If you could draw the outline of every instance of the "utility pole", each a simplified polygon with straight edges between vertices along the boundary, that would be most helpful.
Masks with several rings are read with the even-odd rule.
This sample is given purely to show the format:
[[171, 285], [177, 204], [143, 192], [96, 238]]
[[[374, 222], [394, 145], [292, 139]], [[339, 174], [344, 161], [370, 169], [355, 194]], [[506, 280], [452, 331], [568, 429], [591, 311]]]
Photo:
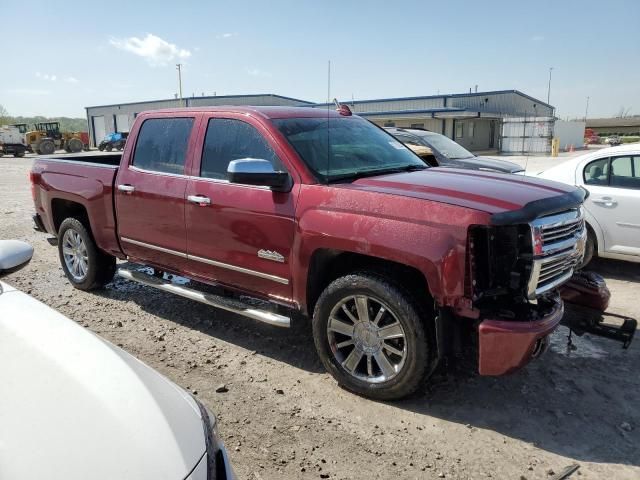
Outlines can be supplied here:
[[180, 64], [176, 64], [176, 66], [178, 73], [178, 78], [179, 94], [180, 106], [183, 106], [182, 86], [181, 73], [181, 68], [182, 64], [178, 63]]
[[584, 119], [586, 123], [588, 115], [589, 101], [590, 97], [588, 95], [586, 98], [586, 105], [585, 114], [585, 118]]
[[547, 100], [547, 104], [550, 104], [550, 94], [551, 78], [553, 67], [550, 67], [549, 70], [548, 90]]

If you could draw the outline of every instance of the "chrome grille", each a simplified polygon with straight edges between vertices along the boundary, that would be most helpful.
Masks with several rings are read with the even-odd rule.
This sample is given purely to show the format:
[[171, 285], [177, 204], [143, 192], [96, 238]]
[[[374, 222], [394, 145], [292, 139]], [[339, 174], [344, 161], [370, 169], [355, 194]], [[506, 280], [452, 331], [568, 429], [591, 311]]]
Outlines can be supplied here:
[[531, 223], [531, 227], [534, 249], [534, 256], [531, 275], [528, 285], [528, 298], [532, 299], [562, 284], [572, 276], [574, 268], [582, 261], [586, 236], [583, 213], [581, 207], [538, 219]]
[[552, 243], [557, 242], [571, 238], [581, 231], [584, 226], [584, 222], [582, 218], [578, 218], [573, 221], [560, 225], [553, 225], [543, 226], [541, 230], [542, 242], [544, 246]]

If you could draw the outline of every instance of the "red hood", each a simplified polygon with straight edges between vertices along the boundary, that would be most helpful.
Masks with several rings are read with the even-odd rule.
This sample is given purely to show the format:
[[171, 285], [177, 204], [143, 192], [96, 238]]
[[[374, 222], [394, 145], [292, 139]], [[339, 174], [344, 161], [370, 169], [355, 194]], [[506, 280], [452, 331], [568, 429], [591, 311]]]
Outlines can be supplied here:
[[431, 168], [421, 171], [384, 175], [360, 179], [350, 184], [351, 188], [397, 195], [451, 204], [478, 210], [493, 214], [520, 209], [530, 202], [558, 196], [573, 191], [575, 187], [537, 178], [518, 175], [484, 172], [447, 168]]

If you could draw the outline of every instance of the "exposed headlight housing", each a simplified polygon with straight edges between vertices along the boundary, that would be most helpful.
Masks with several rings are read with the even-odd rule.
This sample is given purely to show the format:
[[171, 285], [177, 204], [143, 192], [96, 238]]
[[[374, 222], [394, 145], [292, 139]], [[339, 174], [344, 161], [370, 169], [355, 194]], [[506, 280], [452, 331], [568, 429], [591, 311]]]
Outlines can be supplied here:
[[205, 439], [207, 467], [207, 480], [234, 480], [235, 476], [231, 467], [224, 445], [220, 439], [215, 415], [196, 398], [192, 397], [200, 409]]

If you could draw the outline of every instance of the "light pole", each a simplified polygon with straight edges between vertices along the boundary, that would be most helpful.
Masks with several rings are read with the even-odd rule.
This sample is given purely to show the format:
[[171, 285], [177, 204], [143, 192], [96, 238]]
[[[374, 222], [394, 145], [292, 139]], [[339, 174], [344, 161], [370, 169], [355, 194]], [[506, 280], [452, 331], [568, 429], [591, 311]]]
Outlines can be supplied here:
[[547, 99], [547, 104], [549, 104], [550, 100], [550, 92], [551, 78], [553, 67], [550, 67], [549, 70], [548, 90]]
[[584, 117], [585, 123], [587, 120], [589, 104], [589, 100], [590, 98], [588, 95], [586, 98], [586, 104], [585, 115], [585, 119]]
[[179, 96], [180, 102], [180, 106], [183, 106], [182, 95], [182, 87], [181, 72], [181, 68], [182, 64], [178, 63], [180, 64], [176, 64], [176, 66], [178, 73]]

